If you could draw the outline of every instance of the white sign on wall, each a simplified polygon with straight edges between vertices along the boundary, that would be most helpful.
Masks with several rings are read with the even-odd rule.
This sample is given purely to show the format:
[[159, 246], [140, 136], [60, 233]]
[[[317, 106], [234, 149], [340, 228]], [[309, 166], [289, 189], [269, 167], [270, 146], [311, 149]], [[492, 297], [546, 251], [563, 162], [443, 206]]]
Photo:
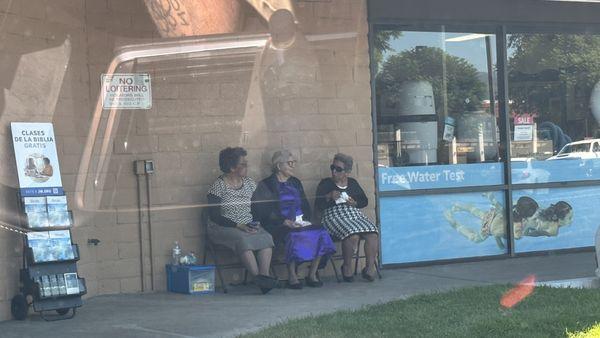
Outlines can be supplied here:
[[447, 141], [448, 142], [452, 142], [452, 141], [454, 137], [455, 127], [455, 119], [451, 117], [446, 117], [445, 119], [445, 123], [443, 136], [443, 140]]
[[101, 84], [103, 109], [117, 108], [118, 109], [150, 109], [152, 106], [151, 83], [150, 75], [143, 73], [128, 73], [126, 74], [102, 74]]
[[533, 139], [533, 125], [531, 124], [523, 124], [519, 125], [515, 125], [514, 128], [514, 141], [532, 141]]
[[18, 172], [19, 184], [22, 196], [33, 196], [64, 195], [62, 184], [53, 128], [52, 123], [25, 123], [13, 122], [11, 125], [16, 164]]

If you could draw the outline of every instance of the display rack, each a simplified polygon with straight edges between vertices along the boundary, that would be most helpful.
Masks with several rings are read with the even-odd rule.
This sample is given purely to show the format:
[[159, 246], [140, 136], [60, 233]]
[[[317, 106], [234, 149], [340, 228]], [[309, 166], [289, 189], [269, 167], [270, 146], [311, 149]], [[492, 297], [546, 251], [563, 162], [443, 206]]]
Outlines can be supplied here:
[[[76, 264], [80, 257], [78, 246], [71, 241], [71, 228], [73, 223], [72, 214], [68, 211], [71, 218], [70, 226], [52, 226], [33, 228], [27, 223], [28, 232], [23, 241], [23, 261], [20, 273], [20, 292], [11, 300], [11, 311], [14, 318], [18, 320], [23, 320], [27, 317], [30, 306], [46, 321], [53, 321], [74, 318], [77, 308], [83, 306], [82, 296], [87, 293], [85, 280], [77, 275], [77, 268]], [[62, 236], [62, 246], [57, 246], [56, 242], [52, 242], [52, 233], [68, 234], [68, 237]], [[47, 234], [48, 242], [39, 244], [39, 249], [35, 246], [33, 238], [40, 234], [42, 238]], [[23, 219], [27, 219], [23, 199], [19, 197], [24, 215]], [[57, 253], [56, 255], [48, 254], [48, 251]], [[68, 239], [69, 244], [63, 244]], [[50, 315], [51, 311], [57, 314]]]

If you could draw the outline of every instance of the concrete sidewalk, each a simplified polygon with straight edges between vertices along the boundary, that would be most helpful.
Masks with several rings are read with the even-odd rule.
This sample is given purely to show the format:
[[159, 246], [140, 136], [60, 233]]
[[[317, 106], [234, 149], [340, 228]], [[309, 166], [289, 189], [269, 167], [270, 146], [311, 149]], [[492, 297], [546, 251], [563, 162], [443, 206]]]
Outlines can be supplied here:
[[332, 280], [319, 289], [305, 288], [301, 290], [277, 289], [265, 296], [259, 295], [255, 287], [248, 286], [232, 288], [229, 294], [219, 293], [207, 296], [190, 296], [166, 293], [101, 296], [89, 299], [72, 320], [45, 323], [37, 314], [31, 314], [26, 321], [10, 321], [0, 323], [0, 336], [5, 337], [146, 337], [231, 337], [265, 327], [288, 319], [301, 317], [311, 314], [321, 314], [343, 309], [355, 309], [370, 304], [405, 298], [413, 295], [469, 286], [516, 282], [533, 273], [540, 281], [562, 280], [594, 276], [595, 266], [594, 253], [588, 252], [534, 257], [389, 270], [383, 270], [384, 278], [373, 283], [364, 282], [359, 278], [353, 283], [339, 284]]

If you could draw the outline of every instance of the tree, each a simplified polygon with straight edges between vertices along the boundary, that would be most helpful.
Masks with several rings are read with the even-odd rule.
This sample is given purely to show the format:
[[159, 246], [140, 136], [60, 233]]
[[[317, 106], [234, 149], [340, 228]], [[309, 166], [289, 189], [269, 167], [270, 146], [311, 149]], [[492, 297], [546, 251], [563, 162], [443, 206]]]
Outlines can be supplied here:
[[375, 64], [377, 68], [376, 70], [378, 71], [380, 67], [381, 63], [383, 59], [383, 54], [386, 52], [394, 51], [390, 43], [390, 40], [399, 38], [402, 34], [402, 31], [388, 30], [383, 30], [381, 31], [377, 31], [374, 35], [374, 39], [373, 44], [374, 48], [373, 51]]
[[549, 69], [558, 70], [560, 79], [569, 85], [575, 85], [591, 89], [600, 78], [600, 36], [579, 34], [511, 34], [508, 39], [508, 48], [515, 50], [509, 60], [509, 66], [511, 71], [531, 74], [540, 72]]
[[573, 139], [579, 139], [589, 135], [585, 135], [585, 129], [581, 125], [571, 124], [565, 124], [567, 120], [572, 120], [578, 117], [588, 116], [591, 92], [594, 86], [600, 79], [600, 36], [588, 34], [513, 34], [508, 37], [509, 51], [513, 51], [508, 61], [509, 69], [509, 97], [514, 103], [512, 108], [516, 113], [533, 112], [540, 114], [539, 121], [550, 121], [561, 126]]
[[477, 69], [465, 59], [451, 55], [436, 47], [416, 47], [416, 48], [392, 55], [384, 62], [381, 71], [376, 78], [378, 90], [388, 98], [398, 103], [400, 87], [404, 81], [425, 80], [432, 84], [437, 112], [443, 107], [443, 72], [443, 63], [445, 58], [446, 74], [446, 90], [449, 113], [462, 113], [466, 111], [473, 111], [480, 108], [481, 98], [486, 96], [486, 85], [479, 80]]

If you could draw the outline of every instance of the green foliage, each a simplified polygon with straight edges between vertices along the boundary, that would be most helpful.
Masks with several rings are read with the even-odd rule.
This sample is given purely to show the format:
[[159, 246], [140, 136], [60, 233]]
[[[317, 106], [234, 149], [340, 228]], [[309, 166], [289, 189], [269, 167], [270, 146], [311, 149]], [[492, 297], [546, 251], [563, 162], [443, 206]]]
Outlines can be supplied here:
[[[527, 110], [539, 109], [544, 114], [550, 110], [548, 103], [550, 99], [567, 95], [571, 95], [569, 89], [575, 90], [577, 97], [589, 99], [593, 86], [600, 80], [600, 36], [580, 34], [511, 34], [508, 39], [508, 47], [515, 51], [509, 59], [510, 80], [509, 93], [510, 98], [518, 103], [524, 102], [528, 107], [520, 107]], [[540, 77], [535, 80], [536, 86], [527, 83], [526, 74], [536, 74]], [[580, 109], [587, 109], [586, 103]], [[552, 76], [543, 76], [544, 72]], [[522, 81], [525, 85], [518, 85]]]
[[446, 90], [449, 113], [459, 113], [477, 110], [480, 106], [481, 100], [486, 94], [486, 85], [478, 79], [477, 69], [465, 59], [445, 53], [442, 49], [433, 47], [419, 47], [390, 56], [384, 63], [382, 69], [376, 78], [378, 90], [388, 98], [397, 101], [400, 87], [404, 81], [419, 80], [425, 80], [432, 84], [434, 93], [436, 110], [440, 111], [443, 106], [444, 83], [443, 78], [444, 60], [446, 69]]
[[277, 325], [258, 332], [249, 337], [411, 337], [549, 337], [565, 336], [566, 332], [574, 332], [584, 330], [598, 321], [597, 315], [600, 311], [600, 294], [597, 290], [573, 289], [557, 289], [546, 287], [539, 287], [527, 298], [510, 310], [502, 308], [499, 303], [502, 296], [511, 286], [489, 286], [462, 289], [451, 292], [417, 296], [404, 300], [366, 307], [356, 311], [345, 311], [319, 316], [312, 316]]
[[516, 51], [509, 60], [509, 69], [526, 73], [536, 73], [545, 69], [555, 69], [559, 71], [561, 81], [571, 85], [579, 85], [590, 89], [600, 78], [600, 36], [595, 35], [573, 34], [514, 34], [509, 37], [508, 46]]
[[374, 58], [377, 69], [379, 68], [383, 59], [383, 55], [385, 52], [394, 51], [390, 43], [390, 40], [398, 38], [402, 36], [402, 32], [394, 30], [383, 30], [377, 31], [374, 35], [373, 48]]

